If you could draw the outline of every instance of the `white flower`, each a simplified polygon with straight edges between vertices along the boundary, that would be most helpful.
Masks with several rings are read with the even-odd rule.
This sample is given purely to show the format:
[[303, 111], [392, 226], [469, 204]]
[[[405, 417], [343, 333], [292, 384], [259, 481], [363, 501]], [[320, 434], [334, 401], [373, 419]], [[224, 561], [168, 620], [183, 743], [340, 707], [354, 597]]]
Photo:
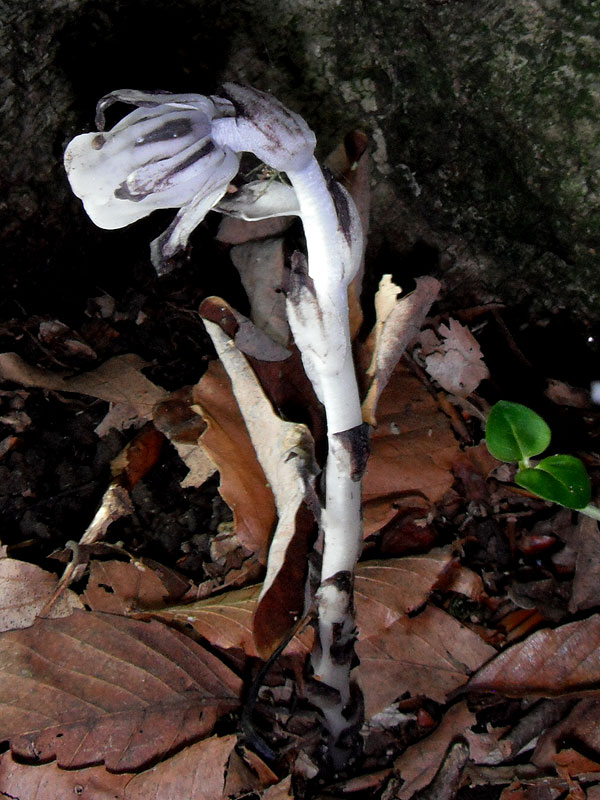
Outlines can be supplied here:
[[[193, 94], [148, 93], [131, 90], [117, 90], [98, 102], [96, 121], [99, 132], [80, 135], [71, 141], [65, 152], [65, 167], [73, 192], [81, 198], [88, 214], [95, 224], [107, 230], [124, 227], [161, 208], [181, 208], [175, 220], [164, 234], [152, 243], [152, 261], [159, 272], [165, 271], [164, 262], [186, 245], [189, 235], [223, 196], [239, 167], [239, 155], [226, 145], [215, 143], [211, 137], [213, 120], [234, 115], [233, 105], [226, 100]], [[139, 106], [107, 132], [103, 132], [105, 109], [117, 101]]]

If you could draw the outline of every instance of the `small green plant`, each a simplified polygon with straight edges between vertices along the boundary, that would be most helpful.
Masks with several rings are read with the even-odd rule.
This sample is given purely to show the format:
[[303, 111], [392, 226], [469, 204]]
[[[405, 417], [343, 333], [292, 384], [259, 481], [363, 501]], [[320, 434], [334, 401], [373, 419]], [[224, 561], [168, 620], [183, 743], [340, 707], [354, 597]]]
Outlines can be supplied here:
[[585, 467], [581, 460], [571, 455], [558, 454], [544, 458], [532, 465], [530, 459], [543, 453], [550, 444], [551, 432], [545, 421], [536, 413], [527, 407], [520, 404], [506, 401], [500, 401], [491, 408], [486, 427], [486, 444], [491, 454], [500, 460], [519, 464], [515, 479], [516, 483], [539, 497], [578, 511], [596, 519], [600, 519], [600, 509], [590, 505], [591, 493], [591, 483]]

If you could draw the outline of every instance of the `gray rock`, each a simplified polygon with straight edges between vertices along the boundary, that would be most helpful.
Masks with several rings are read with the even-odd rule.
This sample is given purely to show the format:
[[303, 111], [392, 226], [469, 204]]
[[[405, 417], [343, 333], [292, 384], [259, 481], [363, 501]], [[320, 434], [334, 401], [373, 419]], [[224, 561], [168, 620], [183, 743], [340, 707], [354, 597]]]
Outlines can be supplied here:
[[[444, 280], [448, 303], [479, 303], [494, 299], [529, 303], [534, 311], [568, 308], [573, 316], [600, 322], [600, 274], [597, 267], [600, 250], [600, 83], [599, 74], [600, 4], [586, 0], [447, 0], [342, 0], [169, 1], [165, 0], [41, 0], [35, 3], [1, 2], [0, 55], [3, 77], [0, 86], [0, 134], [1, 236], [6, 255], [4, 280], [23, 281], [22, 266], [49, 274], [59, 269], [80, 236], [79, 253], [100, 240], [67, 188], [60, 160], [63, 147], [74, 134], [91, 127], [95, 100], [108, 91], [126, 86], [212, 93], [223, 80], [239, 80], [270, 91], [305, 116], [317, 134], [322, 155], [353, 125], [369, 131], [374, 145], [372, 251], [384, 243], [400, 259], [422, 241]], [[142, 248], [147, 240], [134, 230]]]

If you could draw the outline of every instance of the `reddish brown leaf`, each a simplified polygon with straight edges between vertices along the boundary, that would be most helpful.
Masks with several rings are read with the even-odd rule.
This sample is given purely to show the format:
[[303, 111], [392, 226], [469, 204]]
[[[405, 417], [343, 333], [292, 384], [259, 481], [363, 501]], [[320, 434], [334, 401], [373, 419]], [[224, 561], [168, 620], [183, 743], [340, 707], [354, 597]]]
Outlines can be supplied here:
[[370, 561], [359, 564], [356, 571], [355, 590], [355, 600], [358, 626], [361, 638], [373, 637], [379, 635], [402, 616], [416, 609], [426, 601], [433, 587], [452, 561], [452, 556], [449, 550], [434, 550], [425, 555], [380, 561]]
[[131, 562], [109, 561], [95, 561], [91, 563], [90, 575], [84, 596], [86, 602], [92, 610], [124, 615], [133, 610], [148, 608], [159, 608], [168, 601], [176, 601], [185, 593], [190, 583], [167, 568], [157, 564], [154, 568], [142, 561]]
[[551, 769], [554, 765], [557, 754], [565, 741], [576, 741], [584, 748], [587, 753], [595, 753], [600, 752], [600, 730], [598, 723], [600, 712], [600, 701], [592, 697], [583, 699], [576, 704], [563, 720], [548, 728], [540, 735], [532, 760], [536, 766], [546, 769]]
[[[186, 605], [171, 606], [152, 615], [183, 624], [188, 623], [202, 636], [215, 646], [225, 649], [242, 649], [249, 657], [258, 657], [253, 635], [253, 619], [262, 585], [256, 585], [218, 595]], [[300, 637], [295, 636], [286, 649], [286, 654], [298, 653], [304, 657], [310, 650], [311, 637], [304, 633]]]
[[111, 463], [111, 471], [114, 481], [128, 490], [133, 488], [157, 462], [163, 442], [163, 435], [151, 425], [146, 425], [118, 455]]
[[[282, 420], [274, 411], [257, 378], [245, 357], [236, 347], [228, 332], [212, 321], [205, 319], [205, 325], [231, 380], [233, 391], [257, 456], [274, 496], [278, 519], [269, 548], [267, 572], [254, 617], [254, 636], [257, 648], [263, 658], [269, 657], [304, 611], [307, 556], [312, 540], [316, 534], [316, 520], [318, 504], [314, 488], [317, 469], [313, 451], [313, 440], [306, 426]], [[228, 317], [223, 325], [229, 330], [232, 321]], [[204, 301], [203, 310], [210, 301]], [[209, 304], [211, 312], [215, 308]]]
[[276, 777], [263, 763], [261, 771], [266, 778], [254, 775], [248, 770], [241, 772], [239, 766], [239, 759], [234, 750], [238, 740], [234, 734], [220, 738], [216, 736], [186, 748], [171, 758], [132, 778], [128, 784], [124, 800], [148, 800], [153, 797], [162, 800], [222, 800], [232, 793], [228, 789], [228, 782], [230, 767], [236, 772], [237, 783], [235, 794], [244, 795], [275, 782]]
[[467, 707], [465, 702], [461, 702], [449, 709], [444, 716], [440, 724], [432, 734], [408, 748], [394, 763], [394, 767], [404, 782], [401, 788], [395, 796], [400, 800], [407, 800], [420, 789], [430, 784], [442, 762], [451, 743], [457, 736], [462, 736], [464, 732], [476, 723], [476, 716]]
[[[35, 565], [9, 558], [0, 558], [0, 631], [27, 627], [33, 624], [36, 618], [53, 595], [58, 583], [56, 576], [43, 570]], [[77, 608], [82, 608], [82, 603], [72, 591], [66, 591], [51, 608], [50, 617], [62, 617], [70, 615]]]
[[269, 542], [276, 523], [276, 512], [274, 499], [263, 471], [259, 464], [242, 416], [232, 393], [230, 381], [222, 365], [216, 361], [211, 363], [200, 381], [194, 388], [194, 401], [201, 409], [208, 427], [201, 439], [202, 444], [220, 472], [220, 493], [233, 512], [236, 532], [241, 544], [266, 564]]
[[465, 684], [470, 674], [495, 653], [494, 649], [482, 641], [476, 634], [436, 607], [428, 607], [419, 615], [411, 618], [403, 617], [386, 629], [382, 635], [359, 640], [356, 649], [360, 661], [359, 678], [365, 696], [366, 716], [371, 716], [384, 708], [399, 696], [408, 691], [413, 695], [423, 695], [439, 702], [444, 702], [448, 693]]
[[6, 632], [0, 638], [0, 739], [9, 741], [15, 755], [40, 760], [56, 758], [59, 766], [74, 768], [104, 761], [109, 769], [120, 771], [133, 770], [179, 745], [209, 734], [220, 711], [237, 705], [240, 688], [240, 680], [214, 656], [181, 634], [155, 621], [147, 623], [112, 615], [76, 611], [69, 619], [41, 620], [24, 630]]
[[420, 497], [425, 508], [438, 501], [452, 485], [454, 479], [450, 468], [459, 452], [459, 447], [446, 416], [440, 412], [434, 400], [421, 383], [400, 363], [392, 376], [377, 406], [378, 427], [372, 433], [372, 450], [363, 483], [364, 521], [366, 536], [381, 528], [396, 515], [398, 506], [410, 495], [414, 506], [415, 497]]
[[546, 629], [535, 632], [524, 641], [509, 648], [498, 655], [475, 674], [468, 683], [467, 689], [472, 691], [497, 692], [513, 697], [520, 697], [530, 695], [550, 697], [567, 693], [578, 692], [597, 687], [600, 677], [600, 615], [594, 615], [588, 619], [563, 625], [553, 630]]
[[37, 765], [23, 764], [14, 761], [9, 753], [5, 753], [0, 759], [0, 796], [14, 798], [21, 800], [63, 800], [80, 797], [86, 800], [127, 800], [126, 787], [131, 778], [131, 774], [120, 774], [110, 773], [102, 766], [89, 767], [77, 770], [67, 770], [59, 768], [55, 763]]

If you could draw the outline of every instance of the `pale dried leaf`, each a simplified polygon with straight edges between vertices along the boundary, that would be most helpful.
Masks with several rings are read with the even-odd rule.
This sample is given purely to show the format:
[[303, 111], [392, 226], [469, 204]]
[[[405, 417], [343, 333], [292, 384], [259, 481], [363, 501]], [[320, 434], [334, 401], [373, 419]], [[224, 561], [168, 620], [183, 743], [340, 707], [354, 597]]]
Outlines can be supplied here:
[[551, 630], [547, 629], [536, 631], [523, 641], [508, 648], [479, 670], [470, 680], [467, 689], [475, 691], [496, 692], [512, 697], [535, 696], [551, 697], [563, 694], [585, 691], [595, 687], [600, 680], [600, 615], [595, 614], [587, 619], [566, 624]]
[[38, 620], [31, 628], [0, 634], [0, 739], [10, 742], [13, 753], [26, 758], [35, 753], [38, 760], [56, 759], [59, 766], [75, 768], [102, 762], [111, 770], [122, 771], [134, 770], [190, 740], [210, 733], [219, 713], [237, 706], [241, 682], [228, 668], [210, 653], [186, 637], [156, 621], [142, 622], [110, 614], [75, 611], [70, 617], [56, 620]]
[[268, 788], [261, 795], [261, 800], [294, 800], [295, 796], [292, 787], [292, 779], [290, 774], [288, 776], [275, 785]]
[[188, 472], [181, 482], [182, 488], [201, 487], [218, 469], [208, 454], [200, 444], [196, 445], [181, 443], [174, 443], [180, 457], [188, 469]]
[[484, 362], [482, 353], [477, 341], [466, 326], [451, 318], [449, 322], [449, 327], [444, 324], [440, 325], [439, 331], [443, 339], [433, 352], [425, 355], [425, 367], [428, 372], [446, 391], [464, 398], [474, 391], [482, 380], [489, 378], [489, 372]]
[[257, 328], [263, 331], [276, 342], [284, 346], [289, 342], [289, 331], [285, 303], [284, 287], [287, 282], [287, 269], [284, 262], [283, 239], [268, 239], [260, 242], [252, 242], [234, 247], [231, 251], [231, 258], [238, 271], [250, 303], [251, 317]]
[[141, 369], [147, 365], [145, 361], [136, 355], [130, 354], [117, 356], [109, 360], [93, 371], [69, 378], [61, 376], [39, 368], [30, 366], [14, 353], [0, 354], [0, 380], [16, 382], [20, 385], [88, 395], [112, 403], [118, 403], [130, 407], [138, 421], [146, 421], [151, 419], [153, 406], [167, 395], [166, 391], [155, 385], [142, 374]]
[[373, 426], [377, 425], [376, 411], [381, 394], [407, 346], [417, 335], [430, 307], [437, 297], [440, 284], [435, 278], [427, 277], [418, 278], [415, 290], [404, 298], [398, 299], [401, 289], [392, 282], [391, 275], [386, 275], [382, 278], [375, 300], [377, 321], [363, 348], [362, 360], [370, 354], [370, 362], [366, 372], [370, 382], [362, 407], [364, 420]]
[[[0, 631], [30, 627], [55, 592], [58, 582], [57, 577], [35, 565], [10, 558], [0, 558]], [[50, 617], [55, 618], [68, 616], [76, 609], [83, 609], [83, 604], [75, 593], [67, 590], [53, 605], [49, 613]]]
[[380, 711], [404, 693], [409, 691], [412, 696], [421, 695], [443, 703], [448, 694], [466, 683], [471, 673], [494, 655], [496, 651], [484, 642], [472, 631], [441, 610], [435, 607], [428, 607], [416, 617], [402, 617], [385, 630], [380, 636], [366, 637], [357, 643], [356, 651], [360, 661], [359, 678], [365, 697], [365, 714], [369, 717]]
[[264, 656], [274, 649], [298, 616], [302, 615], [304, 604], [304, 585], [307, 564], [308, 538], [313, 531], [313, 512], [318, 506], [313, 484], [318, 470], [314, 459], [312, 438], [305, 425], [284, 421], [275, 414], [247, 360], [227, 334], [215, 323], [205, 320], [205, 324], [217, 352], [229, 375], [235, 396], [260, 463], [274, 495], [278, 518], [277, 526], [270, 545], [266, 576], [254, 621], [254, 632], [258, 650]]

